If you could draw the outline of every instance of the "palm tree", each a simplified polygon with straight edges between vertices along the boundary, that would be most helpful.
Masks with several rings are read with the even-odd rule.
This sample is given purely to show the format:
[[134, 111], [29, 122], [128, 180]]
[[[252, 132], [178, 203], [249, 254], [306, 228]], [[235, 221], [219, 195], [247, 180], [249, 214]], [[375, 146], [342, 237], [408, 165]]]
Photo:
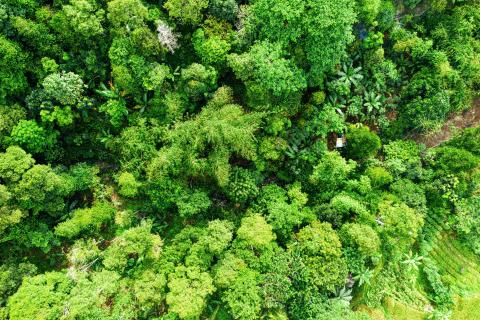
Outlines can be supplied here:
[[378, 111], [379, 110], [381, 109], [383, 101], [382, 100], [382, 96], [372, 91], [366, 91], [364, 95], [364, 105], [367, 109], [367, 112], [370, 113], [374, 110]]
[[358, 281], [359, 286], [361, 286], [365, 284], [370, 284], [370, 280], [372, 279], [373, 275], [373, 270], [367, 269], [365, 269], [360, 273], [353, 278]]
[[335, 297], [333, 300], [337, 300], [348, 305], [349, 305], [353, 297], [352, 296], [352, 290], [345, 287], [340, 288], [342, 289], [337, 289]]
[[419, 256], [416, 254], [412, 254], [412, 253], [411, 249], [410, 252], [408, 254], [404, 254], [405, 258], [401, 263], [407, 265], [408, 268], [418, 270], [419, 266], [420, 266], [422, 261], [424, 258], [423, 256]]
[[359, 86], [360, 82], [363, 78], [363, 75], [359, 72], [363, 69], [360, 67], [354, 68], [351, 62], [349, 65], [345, 64], [342, 65], [342, 69], [336, 74], [339, 76], [339, 81], [343, 82], [349, 86], [353, 85], [357, 88]]

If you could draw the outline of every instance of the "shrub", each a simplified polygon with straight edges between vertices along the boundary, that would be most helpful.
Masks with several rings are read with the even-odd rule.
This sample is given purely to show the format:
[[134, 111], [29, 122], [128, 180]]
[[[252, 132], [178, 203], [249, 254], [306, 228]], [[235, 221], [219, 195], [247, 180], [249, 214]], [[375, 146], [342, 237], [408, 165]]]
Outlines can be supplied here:
[[141, 185], [141, 183], [137, 182], [134, 175], [128, 172], [125, 172], [120, 175], [118, 179], [118, 183], [120, 188], [119, 190], [119, 194], [126, 197], [135, 197], [138, 193], [138, 189]]
[[233, 169], [227, 186], [225, 192], [229, 199], [236, 203], [243, 204], [248, 200], [254, 197], [258, 194], [258, 188], [256, 184], [256, 178], [254, 173], [248, 170], [241, 168], [237, 167]]
[[455, 137], [446, 144], [449, 146], [455, 146], [453, 147], [464, 149], [480, 157], [480, 127], [475, 128], [468, 128], [464, 130], [461, 134]]
[[190, 193], [185, 193], [184, 195], [180, 196], [176, 203], [179, 211], [180, 216], [187, 218], [192, 217], [200, 213], [204, 212], [210, 207], [212, 203], [207, 193], [200, 191], [195, 191]]
[[16, 126], [13, 129], [11, 133], [11, 140], [13, 144], [17, 144], [23, 147], [28, 151], [32, 153], [39, 153], [45, 151], [46, 148], [53, 145], [56, 139], [56, 135], [47, 133], [45, 129], [37, 124], [34, 120], [20, 120]]
[[363, 126], [358, 127], [356, 126], [350, 126], [348, 132], [347, 136], [347, 140], [348, 144], [346, 148], [347, 156], [352, 159], [358, 160], [362, 160], [367, 159], [376, 155], [378, 151], [381, 147], [381, 143], [380, 139], [376, 133], [370, 131], [369, 127]]
[[393, 177], [392, 176], [385, 168], [378, 166], [374, 166], [376, 167], [369, 167], [366, 171], [366, 175], [370, 178], [371, 184], [373, 187], [380, 188], [385, 186], [389, 184], [393, 181]]
[[456, 173], [468, 171], [473, 169], [479, 165], [479, 159], [469, 151], [463, 149], [459, 149], [452, 147], [441, 147], [437, 148], [433, 151], [434, 159], [433, 167], [440, 170], [451, 173]]
[[70, 219], [60, 223], [55, 228], [55, 232], [58, 236], [68, 238], [73, 238], [84, 232], [98, 232], [101, 226], [112, 219], [115, 212], [115, 209], [106, 203], [99, 203], [90, 208], [78, 209], [74, 211]]

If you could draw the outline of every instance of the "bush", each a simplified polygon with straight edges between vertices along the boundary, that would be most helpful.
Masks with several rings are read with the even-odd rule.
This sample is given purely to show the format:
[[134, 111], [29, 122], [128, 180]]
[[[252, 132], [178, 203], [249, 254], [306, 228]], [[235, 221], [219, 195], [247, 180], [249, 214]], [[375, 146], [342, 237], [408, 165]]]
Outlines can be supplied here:
[[434, 160], [433, 167], [440, 170], [451, 173], [458, 173], [472, 170], [479, 165], [479, 159], [469, 151], [463, 149], [459, 149], [452, 147], [441, 147], [437, 148], [433, 151]]
[[446, 144], [446, 145], [467, 150], [475, 155], [480, 156], [480, 126], [475, 128], [468, 128], [464, 130], [461, 134], [455, 137]]
[[227, 186], [225, 192], [229, 199], [236, 203], [241, 204], [245, 203], [246, 201], [255, 197], [258, 193], [258, 188], [256, 184], [256, 178], [254, 173], [248, 170], [241, 168], [237, 167], [233, 169]]
[[115, 209], [106, 203], [99, 203], [90, 208], [80, 209], [74, 211], [71, 219], [62, 222], [55, 227], [55, 232], [58, 236], [71, 239], [82, 233], [91, 231], [92, 232], [98, 232], [101, 226], [112, 219], [115, 212]]
[[128, 172], [125, 172], [120, 175], [118, 179], [118, 183], [120, 188], [119, 190], [119, 194], [125, 197], [135, 197], [138, 193], [138, 189], [141, 185], [141, 183], [137, 182], [134, 175]]
[[376, 133], [370, 131], [369, 127], [363, 126], [358, 127], [356, 126], [350, 126], [348, 131], [347, 138], [347, 143], [346, 151], [349, 158], [357, 160], [362, 160], [367, 159], [376, 155], [378, 151], [381, 147], [381, 143], [380, 139]]
[[39, 153], [45, 151], [46, 148], [53, 145], [55, 141], [56, 137], [54, 134], [48, 134], [46, 130], [42, 127], [37, 124], [34, 120], [20, 120], [16, 126], [13, 129], [11, 133], [11, 141], [13, 144], [17, 144], [23, 147], [28, 151], [32, 153]]
[[393, 177], [392, 176], [385, 168], [378, 166], [374, 166], [376, 167], [369, 167], [366, 171], [366, 175], [370, 178], [371, 184], [373, 187], [380, 188], [385, 186], [389, 184], [393, 181]]

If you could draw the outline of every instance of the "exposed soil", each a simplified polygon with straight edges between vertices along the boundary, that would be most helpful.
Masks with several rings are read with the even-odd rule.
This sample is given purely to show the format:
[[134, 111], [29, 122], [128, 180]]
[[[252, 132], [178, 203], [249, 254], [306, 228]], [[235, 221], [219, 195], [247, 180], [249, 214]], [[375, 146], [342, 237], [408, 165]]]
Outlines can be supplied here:
[[435, 147], [441, 144], [441, 143], [450, 139], [459, 131], [466, 128], [478, 126], [480, 123], [480, 99], [476, 99], [473, 104], [472, 108], [468, 109], [461, 113], [452, 115], [443, 126], [440, 130], [435, 132], [424, 134], [416, 134], [408, 138], [415, 140], [416, 142], [425, 144], [429, 148]]

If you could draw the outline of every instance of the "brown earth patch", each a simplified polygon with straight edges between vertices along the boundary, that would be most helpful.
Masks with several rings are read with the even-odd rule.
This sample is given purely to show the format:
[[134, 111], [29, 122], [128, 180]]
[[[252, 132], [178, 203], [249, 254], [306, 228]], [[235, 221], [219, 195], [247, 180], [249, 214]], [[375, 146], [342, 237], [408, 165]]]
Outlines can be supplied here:
[[446, 141], [450, 139], [459, 131], [463, 129], [478, 126], [480, 123], [480, 99], [476, 99], [473, 104], [472, 108], [469, 109], [457, 114], [452, 115], [446, 122], [439, 131], [423, 134], [415, 134], [407, 138], [412, 139], [419, 143], [425, 144], [429, 148], [435, 147]]

